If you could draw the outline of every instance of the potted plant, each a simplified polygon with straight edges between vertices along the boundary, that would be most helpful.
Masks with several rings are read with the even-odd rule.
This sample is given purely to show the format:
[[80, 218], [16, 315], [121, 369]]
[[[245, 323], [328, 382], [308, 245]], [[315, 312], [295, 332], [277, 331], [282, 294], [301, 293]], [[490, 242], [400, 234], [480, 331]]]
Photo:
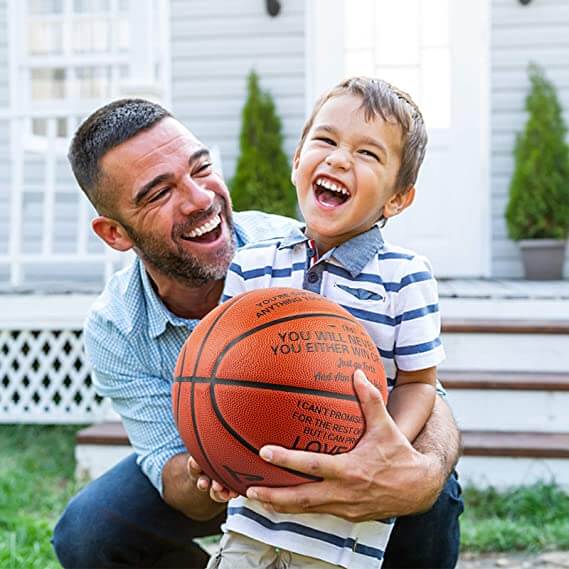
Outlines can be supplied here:
[[554, 280], [562, 278], [567, 238], [569, 231], [569, 148], [565, 140], [567, 129], [563, 119], [561, 107], [553, 84], [547, 79], [539, 66], [531, 63], [528, 69], [531, 87], [525, 103], [528, 116], [524, 131], [517, 136], [515, 147], [515, 166], [509, 189], [509, 200], [506, 211], [506, 220], [509, 236], [520, 244], [526, 279], [534, 280]]

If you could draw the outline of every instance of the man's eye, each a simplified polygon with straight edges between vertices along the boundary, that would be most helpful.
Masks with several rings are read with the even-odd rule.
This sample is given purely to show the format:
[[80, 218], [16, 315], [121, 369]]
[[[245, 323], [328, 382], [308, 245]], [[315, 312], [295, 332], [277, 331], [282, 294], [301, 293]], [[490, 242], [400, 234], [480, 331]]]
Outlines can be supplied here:
[[150, 204], [151, 203], [158, 201], [162, 198], [166, 196], [169, 192], [171, 188], [170, 187], [166, 187], [161, 189], [152, 195], [152, 197], [148, 200]]
[[212, 168], [212, 162], [205, 162], [202, 164], [195, 170], [194, 175], [205, 175], [209, 174]]

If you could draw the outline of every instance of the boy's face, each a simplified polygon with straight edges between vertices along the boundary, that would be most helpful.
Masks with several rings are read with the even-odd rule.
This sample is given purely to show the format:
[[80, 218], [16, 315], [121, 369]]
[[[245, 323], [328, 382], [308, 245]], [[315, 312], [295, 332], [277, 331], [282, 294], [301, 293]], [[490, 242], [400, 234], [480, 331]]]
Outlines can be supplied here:
[[371, 228], [383, 216], [390, 217], [397, 214], [411, 203], [413, 192], [395, 194], [395, 184], [400, 165], [402, 146], [402, 134], [399, 125], [384, 121], [380, 116], [366, 123], [360, 97], [350, 95], [343, 95], [329, 99], [318, 113], [299, 153], [295, 155], [293, 167], [293, 181], [297, 189], [299, 204], [307, 225], [307, 235], [315, 240], [321, 253]]

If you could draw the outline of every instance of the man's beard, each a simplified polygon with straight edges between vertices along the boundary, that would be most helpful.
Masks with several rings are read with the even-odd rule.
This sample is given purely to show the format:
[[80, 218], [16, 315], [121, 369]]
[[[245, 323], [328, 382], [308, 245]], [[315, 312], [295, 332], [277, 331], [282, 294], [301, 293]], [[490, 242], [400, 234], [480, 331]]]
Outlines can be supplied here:
[[[123, 224], [134, 244], [135, 250], [142, 260], [147, 263], [166, 276], [175, 280], [187, 286], [197, 287], [213, 280], [221, 280], [226, 277], [227, 270], [235, 252], [236, 244], [233, 235], [233, 223], [230, 210], [225, 199], [220, 196], [216, 196], [216, 200], [210, 209], [192, 214], [184, 223], [173, 226], [171, 234], [171, 239], [177, 250], [172, 250], [163, 240], [151, 234], [141, 234], [128, 225]], [[222, 214], [230, 233], [229, 241], [220, 246], [212, 260], [205, 261], [189, 252], [179, 245], [179, 240], [199, 223], [211, 217], [216, 214]]]

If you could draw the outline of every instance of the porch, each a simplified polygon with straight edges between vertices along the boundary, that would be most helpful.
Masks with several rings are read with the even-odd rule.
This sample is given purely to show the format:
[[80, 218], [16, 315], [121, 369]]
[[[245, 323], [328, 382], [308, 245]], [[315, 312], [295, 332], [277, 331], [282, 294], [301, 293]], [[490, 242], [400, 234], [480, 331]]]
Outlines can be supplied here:
[[[440, 369], [440, 376], [448, 391], [450, 401], [464, 436], [464, 454], [460, 466], [462, 480], [483, 486], [490, 484], [499, 486], [530, 483], [539, 479], [555, 479], [560, 485], [569, 486], [569, 376], [569, 281], [533, 282], [502, 279], [444, 279], [439, 286], [443, 319], [443, 339], [448, 357]], [[94, 478], [131, 451], [125, 434], [109, 404], [95, 395], [82, 349], [81, 328], [86, 312], [96, 296], [92, 291], [65, 294], [60, 290], [50, 294], [26, 293], [0, 293], [0, 351], [3, 355], [0, 365], [0, 423], [93, 423], [92, 427], [79, 433], [77, 450], [78, 470]]]

